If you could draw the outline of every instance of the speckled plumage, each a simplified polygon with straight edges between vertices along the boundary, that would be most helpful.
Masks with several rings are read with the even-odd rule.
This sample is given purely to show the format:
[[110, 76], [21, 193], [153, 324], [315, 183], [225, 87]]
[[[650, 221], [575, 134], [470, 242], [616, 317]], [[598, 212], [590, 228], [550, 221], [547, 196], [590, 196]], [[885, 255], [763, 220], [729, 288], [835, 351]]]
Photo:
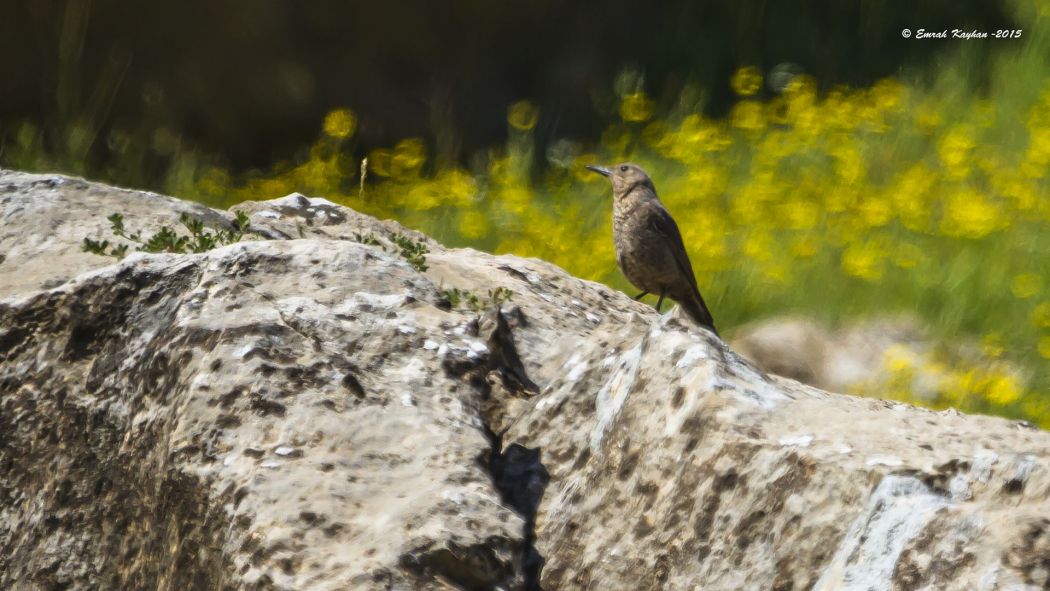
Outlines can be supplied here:
[[625, 163], [609, 169], [594, 167], [590, 168], [609, 177], [612, 183], [614, 195], [613, 214], [613, 234], [618, 264], [627, 279], [644, 292], [674, 299], [698, 323], [717, 333], [713, 319], [701, 295], [677, 224], [660, 201], [650, 178], [646, 172], [636, 165]]

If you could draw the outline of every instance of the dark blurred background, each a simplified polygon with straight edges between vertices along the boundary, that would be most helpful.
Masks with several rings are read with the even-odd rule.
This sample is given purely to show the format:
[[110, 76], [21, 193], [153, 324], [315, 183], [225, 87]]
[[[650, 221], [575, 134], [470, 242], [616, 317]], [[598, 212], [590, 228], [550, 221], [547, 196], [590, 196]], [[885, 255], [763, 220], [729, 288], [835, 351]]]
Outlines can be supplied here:
[[727, 82], [735, 68], [750, 63], [766, 71], [785, 62], [827, 84], [863, 85], [886, 75], [936, 68], [937, 43], [906, 42], [899, 33], [902, 28], [1014, 28], [1002, 4], [986, 0], [825, 0], [767, 1], [677, 0], [655, 3], [614, 0], [600, 4], [551, 0], [354, 2], [350, 1], [74, 0], [3, 0], [0, 26], [0, 142], [38, 142], [40, 151], [85, 163], [86, 170], [103, 168], [128, 141], [153, 147], [142, 166], [162, 166], [174, 143], [222, 156], [222, 163], [235, 171], [264, 166], [287, 157], [316, 136], [325, 112], [347, 106], [360, 116], [354, 151], [360, 152], [410, 136], [421, 136], [432, 148], [437, 166], [462, 161], [476, 151], [504, 141], [507, 105], [527, 97], [539, 105], [541, 116], [535, 132], [540, 146], [555, 137], [595, 137], [615, 110], [614, 80], [625, 67], [643, 73], [647, 92], [668, 102], [692, 95], [704, 111], [716, 116], [727, 110], [732, 94]]

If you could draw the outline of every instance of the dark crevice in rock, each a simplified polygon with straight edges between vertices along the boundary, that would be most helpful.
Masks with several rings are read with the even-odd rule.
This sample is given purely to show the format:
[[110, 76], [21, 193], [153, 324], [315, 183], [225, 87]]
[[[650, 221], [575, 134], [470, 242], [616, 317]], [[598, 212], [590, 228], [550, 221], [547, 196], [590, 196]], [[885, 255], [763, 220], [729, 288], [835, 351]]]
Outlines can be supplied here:
[[363, 386], [354, 374], [349, 371], [344, 375], [341, 384], [353, 394], [356, 399], [363, 400], [367, 396]]
[[[489, 355], [488, 364], [490, 370], [498, 371], [506, 387], [512, 391], [534, 394], [538, 393], [540, 389], [527, 375], [522, 361], [517, 351], [512, 332], [511, 326], [501, 309], [495, 308], [486, 314], [479, 323], [479, 336], [485, 339]], [[524, 322], [522, 312], [517, 308], [517, 314], [523, 318], [518, 322]]]
[[8, 353], [13, 351], [16, 353], [15, 349], [27, 341], [30, 336], [30, 332], [22, 328], [7, 328], [4, 332], [0, 332], [0, 359], [5, 359]]
[[[513, 339], [512, 324], [519, 326], [525, 321], [521, 312], [509, 323], [502, 310], [496, 308], [468, 324], [467, 332], [486, 340], [486, 350], [480, 355], [450, 355], [442, 360], [442, 367], [448, 375], [464, 381], [477, 392], [477, 411], [491, 448], [481, 460], [482, 467], [488, 471], [504, 503], [523, 518], [525, 545], [513, 549], [516, 579], [508, 588], [541, 591], [540, 574], [545, 561], [536, 548], [535, 521], [537, 511], [550, 476], [542, 463], [540, 450], [513, 444], [504, 449], [502, 435], [507, 429], [511, 406], [537, 393], [540, 389], [527, 375]], [[453, 576], [448, 568], [435, 568], [433, 572], [443, 572], [446, 577], [467, 589], [492, 587], [475, 585], [468, 580]], [[432, 554], [438, 565], [447, 565], [449, 556]], [[503, 540], [490, 540], [494, 544], [501, 545]]]
[[[479, 412], [483, 423], [497, 433], [504, 433], [522, 409], [521, 402], [535, 395], [540, 391], [540, 387], [529, 378], [516, 348], [512, 332], [514, 326], [522, 326], [526, 322], [520, 309], [514, 308], [506, 314], [498, 308], [490, 311], [479, 319], [473, 319], [465, 327], [467, 333], [484, 339], [487, 347], [480, 355], [451, 353], [442, 360], [441, 365], [447, 375], [465, 381], [478, 392]], [[508, 322], [507, 314], [512, 317]]]
[[512, 549], [507, 547], [508, 540], [500, 538], [488, 539], [486, 544], [478, 544], [466, 547], [450, 542], [440, 546], [428, 545], [414, 549], [400, 557], [399, 566], [421, 581], [440, 579], [450, 582], [462, 589], [469, 591], [484, 591], [507, 588], [507, 582], [515, 579], [516, 569], [504, 558]]
[[536, 548], [536, 515], [550, 478], [547, 469], [543, 466], [540, 448], [530, 449], [515, 443], [510, 445], [504, 450], [502, 437], [494, 432], [486, 424], [485, 431], [491, 445], [491, 452], [485, 465], [501, 495], [502, 500], [522, 516], [525, 521], [525, 537], [526, 547], [522, 557], [521, 565], [525, 579], [523, 588], [527, 591], [542, 591], [540, 584], [540, 577], [545, 561]]

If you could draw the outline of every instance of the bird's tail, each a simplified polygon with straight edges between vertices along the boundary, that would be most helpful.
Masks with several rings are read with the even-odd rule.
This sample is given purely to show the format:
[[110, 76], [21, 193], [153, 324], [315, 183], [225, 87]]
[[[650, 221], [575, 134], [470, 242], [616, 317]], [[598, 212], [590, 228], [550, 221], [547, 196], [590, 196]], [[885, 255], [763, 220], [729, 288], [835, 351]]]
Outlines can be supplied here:
[[699, 324], [711, 330], [715, 335], [719, 334], [715, 326], [713, 318], [698, 290], [694, 290], [690, 297], [684, 297], [677, 301], [680, 305], [688, 314], [692, 318]]

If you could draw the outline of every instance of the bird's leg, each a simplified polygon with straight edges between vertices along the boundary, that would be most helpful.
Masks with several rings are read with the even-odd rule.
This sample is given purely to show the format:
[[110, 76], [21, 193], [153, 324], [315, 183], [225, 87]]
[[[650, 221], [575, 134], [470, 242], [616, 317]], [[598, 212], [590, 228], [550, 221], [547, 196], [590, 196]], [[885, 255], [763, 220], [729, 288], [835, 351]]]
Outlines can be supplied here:
[[656, 305], [657, 312], [660, 313], [661, 311], [662, 302], [663, 302], [665, 295], [663, 291], [661, 291], [659, 297], [658, 301]]
[[649, 291], [643, 291], [637, 295], [632, 298], [636, 301], [640, 301], [639, 300], [650, 293]]

